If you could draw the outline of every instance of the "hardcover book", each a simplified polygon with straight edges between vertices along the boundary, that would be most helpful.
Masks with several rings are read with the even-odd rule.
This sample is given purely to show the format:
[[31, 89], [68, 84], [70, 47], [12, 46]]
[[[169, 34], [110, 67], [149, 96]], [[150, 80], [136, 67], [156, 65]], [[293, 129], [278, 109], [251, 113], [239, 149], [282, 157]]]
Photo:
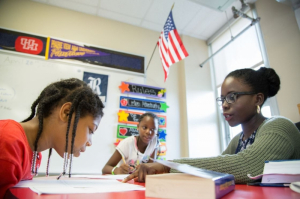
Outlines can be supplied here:
[[289, 183], [297, 181], [300, 181], [300, 160], [276, 160], [272, 161], [266, 161], [264, 167], [263, 174], [256, 176], [253, 177], [249, 174], [248, 173], [249, 178], [256, 180], [261, 179], [261, 183], [268, 184], [272, 184], [276, 185], [276, 183], [282, 184], [283, 183]]
[[229, 174], [216, 172], [214, 171], [197, 168], [189, 165], [160, 160], [155, 161], [164, 165], [177, 170], [184, 173], [157, 174], [159, 175], [146, 175], [146, 197], [167, 198], [190, 198], [188, 199], [199, 198], [212, 199], [219, 198], [225, 195], [231, 191], [235, 189], [234, 175]]
[[297, 181], [300, 181], [300, 160], [276, 160], [274, 161], [266, 161], [265, 163], [262, 180], [262, 183], [289, 183]]

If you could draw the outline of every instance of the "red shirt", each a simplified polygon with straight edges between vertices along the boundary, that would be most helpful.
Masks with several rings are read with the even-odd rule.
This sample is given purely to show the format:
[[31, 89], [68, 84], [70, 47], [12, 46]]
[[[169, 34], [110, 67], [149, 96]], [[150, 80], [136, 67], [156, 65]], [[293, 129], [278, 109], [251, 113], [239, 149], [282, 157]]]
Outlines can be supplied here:
[[[13, 186], [22, 180], [31, 180], [33, 176], [31, 174], [31, 163], [33, 155], [33, 152], [30, 147], [24, 130], [21, 125], [17, 122], [12, 120], [0, 120], [0, 198], [3, 198], [7, 189]], [[39, 168], [41, 161], [41, 153], [39, 153], [39, 157], [36, 164]]]

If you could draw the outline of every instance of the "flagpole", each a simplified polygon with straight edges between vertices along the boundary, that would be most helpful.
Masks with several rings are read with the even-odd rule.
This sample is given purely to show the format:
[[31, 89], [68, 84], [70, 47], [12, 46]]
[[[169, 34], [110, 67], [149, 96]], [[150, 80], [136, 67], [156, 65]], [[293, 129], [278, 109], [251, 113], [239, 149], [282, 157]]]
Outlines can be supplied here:
[[157, 44], [156, 44], [150, 59], [147, 66], [146, 70], [146, 72], [152, 59], [154, 53], [157, 47]]
[[[154, 53], [157, 47], [157, 44], [156, 44], [150, 59], [147, 66], [146, 70], [146, 72], [148, 68], [152, 59]], [[171, 12], [174, 7], [175, 3], [174, 2], [171, 8]]]

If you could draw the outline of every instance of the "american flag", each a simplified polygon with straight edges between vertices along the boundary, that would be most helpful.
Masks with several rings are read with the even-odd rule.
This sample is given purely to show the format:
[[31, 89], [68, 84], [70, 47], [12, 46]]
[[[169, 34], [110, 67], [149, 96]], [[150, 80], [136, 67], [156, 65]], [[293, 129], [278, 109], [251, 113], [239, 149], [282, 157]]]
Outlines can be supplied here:
[[157, 44], [159, 48], [160, 57], [162, 61], [163, 68], [165, 76], [165, 82], [167, 78], [169, 73], [169, 69], [171, 65], [177, 62], [178, 62], [188, 56], [188, 54], [182, 42], [175, 26], [175, 25], [172, 14], [172, 10], [171, 10], [160, 36]]

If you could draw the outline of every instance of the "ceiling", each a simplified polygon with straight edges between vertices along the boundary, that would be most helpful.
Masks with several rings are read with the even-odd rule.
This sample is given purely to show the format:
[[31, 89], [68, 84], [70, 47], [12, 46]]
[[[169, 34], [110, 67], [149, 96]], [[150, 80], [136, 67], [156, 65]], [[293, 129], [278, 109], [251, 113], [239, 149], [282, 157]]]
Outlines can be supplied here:
[[[205, 40], [209, 38], [230, 19], [233, 17], [231, 7], [234, 6], [238, 9], [240, 9], [241, 5], [240, 1], [230, 0], [234, 3], [226, 7], [224, 12], [201, 5], [195, 0], [118, 0], [33, 0], [33, 1], [72, 10], [96, 16], [110, 19], [118, 21], [140, 27], [160, 32], [163, 28], [165, 22], [174, 2], [173, 16], [177, 30], [181, 34]], [[204, 2], [221, 2], [221, 0], [201, 0]]]

